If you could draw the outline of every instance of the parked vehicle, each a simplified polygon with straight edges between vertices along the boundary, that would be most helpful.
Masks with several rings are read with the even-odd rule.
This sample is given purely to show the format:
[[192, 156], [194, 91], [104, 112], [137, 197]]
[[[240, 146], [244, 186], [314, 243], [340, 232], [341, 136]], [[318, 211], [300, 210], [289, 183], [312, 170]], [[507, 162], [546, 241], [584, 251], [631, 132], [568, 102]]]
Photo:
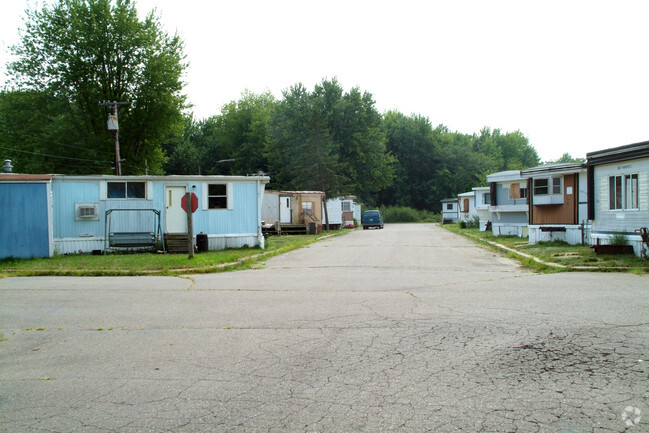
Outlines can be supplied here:
[[371, 227], [375, 227], [383, 230], [384, 225], [382, 217], [378, 210], [368, 210], [363, 212], [361, 220], [362, 225], [364, 230]]

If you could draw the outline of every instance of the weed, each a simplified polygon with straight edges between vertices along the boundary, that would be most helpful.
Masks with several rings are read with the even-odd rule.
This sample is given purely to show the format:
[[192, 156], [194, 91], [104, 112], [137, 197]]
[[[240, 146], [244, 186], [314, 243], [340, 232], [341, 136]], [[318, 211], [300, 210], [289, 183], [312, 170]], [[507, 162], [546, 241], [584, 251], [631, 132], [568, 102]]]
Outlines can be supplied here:
[[623, 246], [627, 245], [627, 236], [623, 233], [615, 233], [610, 237], [609, 241], [610, 245], [619, 246]]

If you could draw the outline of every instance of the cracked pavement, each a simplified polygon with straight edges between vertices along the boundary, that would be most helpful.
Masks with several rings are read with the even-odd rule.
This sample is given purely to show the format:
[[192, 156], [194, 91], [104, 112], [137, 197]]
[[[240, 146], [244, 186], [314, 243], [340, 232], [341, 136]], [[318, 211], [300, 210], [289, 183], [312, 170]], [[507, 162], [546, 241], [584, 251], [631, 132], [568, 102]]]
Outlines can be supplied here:
[[515, 262], [433, 225], [387, 225], [384, 230], [354, 231], [269, 260], [261, 269], [184, 277], [48, 278], [0, 278], [0, 431], [15, 432], [469, 432], [649, 432], [649, 276], [611, 273], [537, 274], [520, 268]]

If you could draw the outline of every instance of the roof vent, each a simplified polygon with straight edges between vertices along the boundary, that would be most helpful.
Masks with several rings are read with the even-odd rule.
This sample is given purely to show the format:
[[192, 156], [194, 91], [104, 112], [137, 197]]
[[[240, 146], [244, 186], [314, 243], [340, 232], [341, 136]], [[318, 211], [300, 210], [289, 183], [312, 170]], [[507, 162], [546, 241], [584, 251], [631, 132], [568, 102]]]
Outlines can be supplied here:
[[9, 161], [8, 159], [4, 161], [4, 173], [12, 173], [13, 171], [12, 172], [13, 167], [10, 159]]

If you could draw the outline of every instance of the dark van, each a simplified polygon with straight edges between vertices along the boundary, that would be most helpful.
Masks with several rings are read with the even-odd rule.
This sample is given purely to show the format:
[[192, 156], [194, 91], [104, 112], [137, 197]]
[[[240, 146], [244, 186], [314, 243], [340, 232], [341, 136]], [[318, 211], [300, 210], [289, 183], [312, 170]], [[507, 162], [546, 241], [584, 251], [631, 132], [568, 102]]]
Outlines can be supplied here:
[[371, 227], [375, 227], [383, 230], [384, 225], [383, 220], [379, 211], [377, 210], [368, 210], [363, 212], [361, 222], [363, 229], [367, 229]]

